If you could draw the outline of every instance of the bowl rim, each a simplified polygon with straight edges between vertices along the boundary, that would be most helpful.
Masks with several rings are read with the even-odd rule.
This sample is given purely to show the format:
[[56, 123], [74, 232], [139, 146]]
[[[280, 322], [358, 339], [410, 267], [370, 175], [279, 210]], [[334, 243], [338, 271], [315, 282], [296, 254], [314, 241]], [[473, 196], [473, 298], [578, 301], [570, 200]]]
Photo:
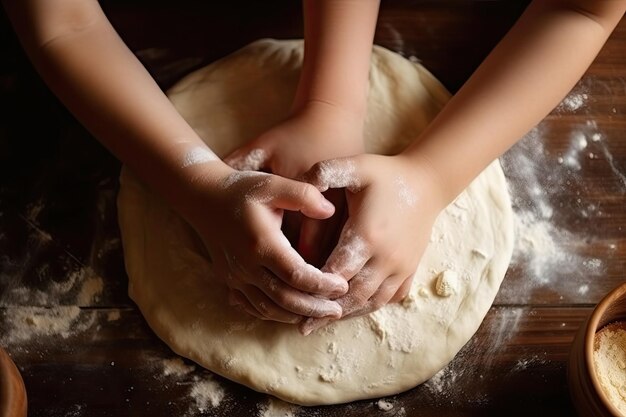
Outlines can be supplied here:
[[27, 416], [27, 395], [22, 377], [17, 367], [8, 353], [0, 345], [0, 366], [8, 374], [4, 374], [8, 378], [0, 378], [0, 412], [0, 416], [5, 417], [23, 417]]
[[[617, 417], [624, 416], [610, 400], [604, 391], [597, 375], [593, 359], [595, 340], [596, 333], [600, 330], [598, 326], [601, 318], [606, 311], [615, 301], [626, 293], [626, 282], [618, 286], [611, 291], [597, 304], [592, 313], [585, 332], [584, 347], [584, 356], [591, 382], [600, 400], [609, 411]], [[623, 319], [626, 321], [626, 317]]]

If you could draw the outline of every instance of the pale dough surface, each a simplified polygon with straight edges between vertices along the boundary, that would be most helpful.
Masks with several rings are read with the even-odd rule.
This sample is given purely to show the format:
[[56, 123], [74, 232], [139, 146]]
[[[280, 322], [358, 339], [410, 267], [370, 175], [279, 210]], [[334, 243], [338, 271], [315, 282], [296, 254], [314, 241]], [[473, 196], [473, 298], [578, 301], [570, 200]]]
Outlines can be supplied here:
[[[503, 172], [496, 160], [438, 218], [409, 295], [402, 304], [390, 305], [368, 316], [337, 322], [304, 338], [294, 326], [252, 319], [227, 305], [227, 290], [210, 278], [213, 273], [196, 236], [187, 224], [125, 169], [122, 174], [118, 205], [130, 294], [154, 331], [176, 352], [217, 373], [255, 389], [301, 405], [331, 404], [394, 394], [416, 386], [444, 367], [474, 334], [491, 305], [507, 269], [513, 248], [513, 216]], [[302, 57], [302, 41], [262, 40], [187, 76], [168, 92], [176, 108], [220, 157], [286, 117], [297, 83]], [[441, 84], [421, 66], [383, 48], [375, 47], [372, 62], [366, 131], [367, 152], [395, 153], [416, 137], [450, 97]], [[442, 298], [436, 293], [436, 278], [444, 271], [453, 271], [452, 294]]]

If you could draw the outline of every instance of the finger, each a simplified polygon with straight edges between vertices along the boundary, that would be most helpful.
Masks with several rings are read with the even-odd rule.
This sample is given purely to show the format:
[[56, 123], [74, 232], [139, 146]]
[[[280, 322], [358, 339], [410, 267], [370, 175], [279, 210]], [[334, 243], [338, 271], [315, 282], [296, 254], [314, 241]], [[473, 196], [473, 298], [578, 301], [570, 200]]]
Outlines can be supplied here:
[[392, 298], [398, 291], [402, 283], [400, 276], [390, 276], [384, 280], [380, 286], [361, 308], [345, 315], [346, 318], [369, 314], [380, 309], [389, 303]]
[[363, 309], [367, 304], [369, 300], [379, 288], [384, 280], [389, 275], [378, 269], [381, 267], [374, 262], [370, 262], [364, 266], [350, 282], [350, 288], [346, 295], [336, 300], [341, 305], [343, 312], [343, 317], [347, 317]]
[[264, 271], [262, 284], [259, 288], [274, 302], [279, 306], [289, 312], [299, 315], [298, 317], [328, 317], [339, 318], [342, 314], [342, 310], [338, 303], [324, 298], [319, 298], [303, 292], [296, 290], [282, 282], [279, 278], [274, 276], [268, 271]]
[[341, 158], [318, 162], [302, 175], [302, 180], [313, 185], [319, 190], [323, 192], [331, 188], [346, 188], [354, 192], [358, 191], [362, 186], [362, 182], [357, 167], [356, 158]]
[[322, 269], [322, 271], [337, 274], [349, 281], [366, 265], [370, 258], [370, 251], [369, 246], [366, 242], [355, 229], [352, 220], [348, 219], [341, 233], [339, 240]]
[[297, 181], [276, 176], [276, 180], [269, 183], [269, 192], [272, 197], [270, 201], [273, 207], [293, 211], [299, 211], [308, 217], [318, 219], [325, 219], [333, 215], [334, 211], [334, 205], [329, 201], [312, 185]]
[[247, 299], [241, 292], [237, 290], [233, 290], [233, 300], [235, 307], [242, 310], [248, 314], [259, 319], [263, 320], [264, 318], [252, 305]]
[[298, 329], [302, 335], [307, 336], [313, 332], [324, 327], [332, 322], [333, 320], [329, 318], [306, 318], [298, 327]]
[[413, 282], [414, 274], [407, 277], [394, 295], [389, 302], [392, 303], [400, 302], [407, 297], [410, 291]]
[[223, 248], [212, 248], [211, 250], [207, 247], [212, 264], [213, 276], [224, 283], [228, 283], [231, 279], [231, 274], [226, 255]]
[[268, 162], [271, 158], [271, 156], [265, 149], [253, 147], [248, 145], [237, 149], [225, 158], [224, 157], [224, 162], [231, 166], [232, 168], [243, 171], [257, 171], [263, 168], [267, 168]]
[[284, 309], [277, 305], [259, 289], [252, 285], [245, 285], [240, 290], [256, 311], [260, 314], [262, 319], [267, 319], [280, 322], [295, 324], [302, 320], [302, 316], [295, 314]]
[[311, 265], [306, 263], [293, 247], [289, 245], [285, 237], [284, 239], [269, 242], [268, 247], [259, 255], [261, 256], [260, 263], [286, 284], [295, 289], [302, 291], [332, 298], [345, 294], [348, 289], [348, 284], [342, 277], [331, 273], [323, 273], [318, 269]]

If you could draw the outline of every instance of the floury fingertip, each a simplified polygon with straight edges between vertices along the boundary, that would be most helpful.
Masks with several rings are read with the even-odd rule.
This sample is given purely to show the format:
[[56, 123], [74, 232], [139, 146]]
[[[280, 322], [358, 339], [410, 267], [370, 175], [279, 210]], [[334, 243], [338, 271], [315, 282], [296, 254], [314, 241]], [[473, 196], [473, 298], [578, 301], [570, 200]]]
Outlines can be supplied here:
[[306, 336], [330, 323], [332, 319], [328, 317], [322, 318], [308, 318], [301, 323], [298, 327], [300, 333], [304, 336]]
[[349, 287], [348, 282], [344, 278], [339, 275], [331, 273], [323, 273], [324, 276], [327, 277], [333, 287], [333, 295], [338, 296], [342, 296], [348, 291]]

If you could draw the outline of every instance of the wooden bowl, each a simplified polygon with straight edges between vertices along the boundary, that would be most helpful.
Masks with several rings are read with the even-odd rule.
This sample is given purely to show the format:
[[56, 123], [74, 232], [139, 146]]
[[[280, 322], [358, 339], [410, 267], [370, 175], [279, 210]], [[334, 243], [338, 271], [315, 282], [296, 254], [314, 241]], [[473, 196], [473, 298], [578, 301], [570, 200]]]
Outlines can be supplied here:
[[619, 321], [626, 321], [626, 284], [622, 284], [605, 296], [595, 308], [587, 320], [580, 328], [575, 338], [571, 348], [568, 367], [568, 380], [571, 397], [580, 416], [589, 417], [624, 417], [617, 408], [613, 406], [604, 392], [597, 376], [593, 359], [595, 334], [608, 324]]
[[0, 417], [26, 417], [27, 413], [27, 402], [26, 393], [23, 381], [17, 368], [7, 353], [0, 347]]

